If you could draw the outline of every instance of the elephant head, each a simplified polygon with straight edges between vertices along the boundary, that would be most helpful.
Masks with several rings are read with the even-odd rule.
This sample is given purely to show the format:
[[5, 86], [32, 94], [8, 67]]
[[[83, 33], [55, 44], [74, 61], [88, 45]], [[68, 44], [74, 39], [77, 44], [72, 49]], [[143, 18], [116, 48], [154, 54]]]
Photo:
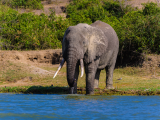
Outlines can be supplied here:
[[54, 78], [66, 60], [67, 64], [67, 80], [70, 87], [70, 93], [76, 93], [77, 89], [77, 81], [79, 73], [79, 65], [81, 65], [81, 76], [83, 76], [83, 60], [85, 64], [88, 64], [97, 59], [101, 56], [106, 49], [108, 45], [108, 41], [106, 41], [107, 38], [101, 30], [95, 27], [93, 27], [87, 24], [79, 23], [81, 24], [79, 24], [75, 26], [70, 26], [66, 31], [64, 35], [62, 43], [62, 47], [63, 59], [60, 65], [60, 66], [54, 76]]

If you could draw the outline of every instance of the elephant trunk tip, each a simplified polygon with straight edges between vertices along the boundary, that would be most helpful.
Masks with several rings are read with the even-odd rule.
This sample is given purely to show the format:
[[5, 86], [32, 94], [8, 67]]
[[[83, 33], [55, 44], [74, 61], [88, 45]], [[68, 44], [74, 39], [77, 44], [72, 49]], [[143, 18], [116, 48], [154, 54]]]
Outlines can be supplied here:
[[70, 91], [69, 92], [70, 94], [74, 94], [74, 87], [70, 87]]
[[77, 80], [75, 78], [69, 88], [69, 94], [76, 94], [77, 92], [76, 93], [77, 90], [77, 86], [76, 88], [77, 84]]

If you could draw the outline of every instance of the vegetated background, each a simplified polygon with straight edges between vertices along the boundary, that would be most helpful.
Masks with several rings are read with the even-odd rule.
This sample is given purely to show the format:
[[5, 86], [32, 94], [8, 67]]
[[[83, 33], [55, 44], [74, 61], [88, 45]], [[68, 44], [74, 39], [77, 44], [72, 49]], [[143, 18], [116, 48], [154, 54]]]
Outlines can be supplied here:
[[114, 28], [119, 38], [120, 45], [118, 58], [121, 64], [131, 61], [135, 62], [139, 62], [139, 57], [141, 57], [142, 53], [154, 53], [159, 54], [160, 50], [160, 9], [156, 3], [150, 3], [144, 4], [144, 6], [141, 10], [130, 6], [127, 6], [122, 2], [110, 0], [74, 0], [67, 6], [66, 11], [66, 18], [56, 16], [53, 10], [49, 16], [42, 13], [41, 15], [36, 15], [32, 13], [24, 13], [20, 14], [15, 10], [17, 7], [22, 8], [43, 9], [43, 7], [40, 0], [8, 0], [8, 2], [1, 0], [0, 9], [0, 49], [5, 50], [32, 50], [51, 49], [62, 48], [61, 41], [65, 31], [69, 26], [78, 24], [79, 23], [86, 23], [90, 24], [96, 21], [96, 20], [100, 20], [109, 24]]

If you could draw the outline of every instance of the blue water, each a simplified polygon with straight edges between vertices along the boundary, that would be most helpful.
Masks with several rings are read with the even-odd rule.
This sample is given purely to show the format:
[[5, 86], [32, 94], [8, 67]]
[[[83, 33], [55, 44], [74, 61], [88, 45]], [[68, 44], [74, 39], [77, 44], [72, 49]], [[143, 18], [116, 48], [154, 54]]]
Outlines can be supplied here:
[[75, 119], [102, 120], [100, 119], [108, 120], [113, 119], [113, 120], [117, 119], [118, 120], [137, 120], [144, 120], [149, 119], [153, 120], [160, 119], [160, 96], [97, 96], [75, 95], [40, 95], [12, 94], [0, 94], [0, 119], [7, 120], [17, 120], [21, 119], [25, 120], [32, 120], [63, 119]]

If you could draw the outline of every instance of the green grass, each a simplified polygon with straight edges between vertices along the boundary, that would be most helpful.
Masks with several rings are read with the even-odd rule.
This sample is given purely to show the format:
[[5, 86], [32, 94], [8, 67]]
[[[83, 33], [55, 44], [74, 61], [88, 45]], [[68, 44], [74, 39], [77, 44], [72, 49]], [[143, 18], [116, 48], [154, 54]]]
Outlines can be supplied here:
[[5, 62], [1, 61], [3, 62], [0, 62], [0, 78], [1, 84], [4, 82], [17, 82], [15, 81], [20, 80], [24, 78], [29, 77], [33, 78], [33, 80], [36, 79], [38, 79], [38, 76], [35, 75], [28, 71], [32, 70], [26, 67], [28, 66], [22, 63], [16, 63], [9, 61], [6, 60]]
[[0, 93], [9, 93], [7, 92], [14, 93], [25, 93], [25, 91], [30, 87], [1, 87], [0, 89]]
[[[99, 84], [99, 89], [95, 89], [95, 94], [98, 95], [149, 95], [159, 95], [160, 93], [160, 85], [158, 76], [160, 76], [159, 72], [158, 71], [160, 70], [158, 67], [156, 70], [156, 74], [157, 78], [152, 77], [153, 74], [147, 74], [147, 70], [145, 70], [139, 67], [127, 67], [123, 68], [117, 68], [114, 70], [113, 81], [113, 85], [115, 89], [111, 90], [106, 90], [105, 87], [105, 79], [106, 77], [105, 70], [102, 70], [100, 77]], [[29, 93], [50, 94], [56, 93], [59, 94], [64, 94], [68, 93], [68, 84], [66, 78], [66, 67], [64, 66], [54, 80], [53, 77], [52, 79], [54, 73], [44, 76], [34, 75], [26, 71], [21, 70], [25, 68], [19, 68], [23, 66], [24, 65], [20, 65], [18, 66], [17, 64], [10, 62], [6, 62], [8, 63], [4, 65], [8, 68], [6, 71], [11, 68], [14, 68], [14, 71], [4, 72], [3, 74], [6, 76], [10, 76], [9, 77], [10, 80], [8, 82], [8, 77], [6, 77], [5, 76], [1, 82], [1, 86], [7, 83], [7, 86], [14, 82], [11, 80], [13, 80], [17, 81], [21, 79], [19, 78], [32, 76], [32, 83], [33, 85], [20, 86], [15, 87], [9, 86], [11, 87], [2, 87], [0, 88], [0, 92], [16, 92]], [[85, 94], [85, 88], [86, 84], [85, 79], [85, 74], [81, 79], [79, 76], [78, 83], [78, 88], [77, 90], [78, 94]], [[57, 67], [43, 67], [41, 68], [52, 71], [56, 71]], [[116, 80], [120, 78], [123, 78], [120, 80]]]

